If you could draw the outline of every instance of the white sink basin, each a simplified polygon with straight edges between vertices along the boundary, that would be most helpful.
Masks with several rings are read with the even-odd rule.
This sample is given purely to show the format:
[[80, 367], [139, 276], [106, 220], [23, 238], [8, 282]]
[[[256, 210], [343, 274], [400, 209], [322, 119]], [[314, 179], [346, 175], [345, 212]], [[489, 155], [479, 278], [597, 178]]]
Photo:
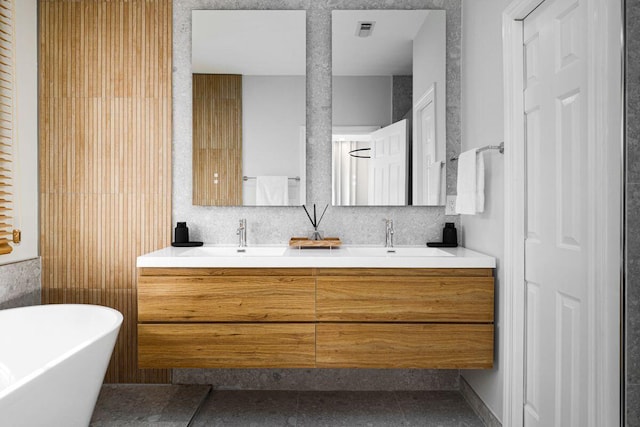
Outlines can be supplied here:
[[351, 256], [374, 257], [448, 257], [453, 256], [452, 254], [437, 248], [425, 247], [396, 247], [392, 248], [382, 247], [349, 247], [347, 250]]
[[235, 246], [216, 246], [212, 245], [192, 248], [169, 247], [141, 256], [137, 258], [137, 267], [213, 268], [495, 268], [495, 259], [491, 257], [460, 247], [454, 248], [431, 248], [424, 246], [401, 246], [393, 248], [387, 248], [380, 246], [342, 246], [337, 249], [292, 249], [284, 245], [251, 246], [246, 248], [239, 248]]
[[285, 247], [247, 247], [243, 248], [235, 247], [213, 247], [203, 246], [190, 249], [181, 254], [181, 256], [196, 257], [232, 257], [253, 256], [257, 257], [282, 256], [287, 248]]

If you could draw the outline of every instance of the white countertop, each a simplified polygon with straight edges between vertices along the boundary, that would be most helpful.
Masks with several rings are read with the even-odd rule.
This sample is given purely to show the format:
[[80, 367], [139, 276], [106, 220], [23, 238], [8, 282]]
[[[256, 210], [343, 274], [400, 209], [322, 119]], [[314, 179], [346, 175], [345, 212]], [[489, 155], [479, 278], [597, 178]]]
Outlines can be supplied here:
[[424, 246], [399, 246], [392, 248], [386, 248], [379, 246], [343, 246], [331, 249], [299, 249], [286, 246], [252, 246], [245, 248], [246, 252], [239, 252], [237, 247], [205, 245], [201, 247], [183, 248], [169, 247], [137, 257], [137, 267], [168, 267], [172, 268], [187, 267], [196, 268], [200, 267], [245, 268], [371, 268], [495, 268], [495, 258], [462, 247], [452, 248], [428, 248]]

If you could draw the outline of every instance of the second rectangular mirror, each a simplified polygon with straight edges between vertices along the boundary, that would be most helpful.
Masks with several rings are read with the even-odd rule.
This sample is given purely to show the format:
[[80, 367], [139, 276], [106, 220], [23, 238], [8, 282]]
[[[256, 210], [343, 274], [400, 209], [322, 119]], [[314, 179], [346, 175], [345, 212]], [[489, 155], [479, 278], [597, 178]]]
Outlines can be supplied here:
[[332, 173], [332, 197], [334, 206], [361, 206], [444, 205], [446, 194], [446, 134], [446, 18], [444, 10], [352, 10], [354, 11], [332, 11], [333, 102]]
[[306, 185], [306, 12], [294, 10], [197, 10], [192, 12], [193, 133], [193, 204], [225, 206], [297, 206], [305, 203]]

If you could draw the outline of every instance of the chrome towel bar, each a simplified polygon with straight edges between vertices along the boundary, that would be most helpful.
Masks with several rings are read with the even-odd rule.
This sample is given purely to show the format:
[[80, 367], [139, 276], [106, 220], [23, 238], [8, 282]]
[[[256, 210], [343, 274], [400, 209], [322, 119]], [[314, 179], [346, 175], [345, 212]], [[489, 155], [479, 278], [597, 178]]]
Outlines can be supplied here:
[[[498, 145], [488, 145], [477, 149], [477, 152], [481, 152], [491, 150], [498, 150], [501, 154], [504, 153], [504, 142], [502, 142]], [[455, 156], [450, 159], [452, 161], [457, 161], [459, 156]]]
[[[257, 178], [256, 177], [248, 176], [243, 176], [243, 181], [253, 180]], [[296, 176], [297, 177], [288, 177], [289, 181], [290, 180], [300, 181], [300, 177]]]

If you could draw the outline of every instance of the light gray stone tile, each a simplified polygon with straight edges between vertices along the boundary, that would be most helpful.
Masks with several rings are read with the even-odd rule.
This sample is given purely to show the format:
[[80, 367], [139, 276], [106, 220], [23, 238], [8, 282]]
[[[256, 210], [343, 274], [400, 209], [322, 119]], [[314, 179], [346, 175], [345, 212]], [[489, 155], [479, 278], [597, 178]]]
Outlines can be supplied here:
[[626, 408], [626, 427], [640, 427], [640, 385], [627, 385]]
[[349, 391], [358, 390], [366, 391], [385, 390], [458, 390], [459, 384], [459, 375], [457, 370], [404, 370], [400, 369], [386, 370], [362, 369], [173, 369], [173, 382], [177, 384], [211, 384], [216, 390], [305, 390], [345, 390]]
[[627, 252], [628, 256], [627, 263], [626, 298], [626, 359], [627, 381], [632, 384], [640, 384], [640, 215], [636, 215], [640, 210], [640, 184], [629, 184], [627, 188], [627, 226], [626, 231], [628, 243]]
[[197, 385], [143, 385], [109, 384], [102, 387], [91, 421], [91, 426], [109, 427], [130, 426], [142, 427], [151, 426], [186, 427], [211, 389], [209, 386]]
[[627, 120], [626, 123], [627, 136], [628, 170], [628, 182], [640, 184], [640, 23], [640, 2], [636, 1], [626, 1], [626, 16], [627, 28], [626, 41], [626, 73]]
[[626, 74], [625, 78], [626, 118], [627, 208], [627, 227], [625, 231], [627, 241], [626, 278], [626, 317], [625, 321], [626, 337], [625, 357], [626, 367], [626, 426], [640, 426], [640, 236], [640, 219], [638, 213], [640, 209], [640, 49], [640, 1], [626, 1], [625, 5], [626, 19]]
[[297, 392], [273, 391], [214, 391], [204, 404], [192, 422], [191, 427], [215, 427], [220, 426], [229, 427], [262, 426], [266, 427], [271, 426], [296, 426], [297, 396]]
[[[173, 83], [174, 104], [173, 115], [174, 134], [173, 153], [173, 221], [188, 221], [191, 239], [216, 244], [234, 244], [236, 240], [235, 232], [238, 218], [248, 218], [248, 244], [284, 244], [293, 236], [309, 234], [309, 225], [301, 209], [289, 207], [200, 207], [191, 205], [191, 11], [195, 9], [307, 9], [307, 15], [307, 173], [308, 184], [307, 203], [322, 205], [331, 201], [331, 166], [330, 162], [331, 118], [331, 9], [445, 9], [447, 13], [447, 94], [447, 152], [457, 154], [460, 147], [460, 59], [461, 0], [373, 0], [323, 0], [309, 1], [277, 0], [267, 1], [184, 0], [173, 4], [174, 32]], [[330, 208], [323, 222], [324, 235], [338, 236], [347, 244], [384, 244], [382, 218], [393, 218], [396, 223], [396, 244], [423, 244], [427, 241], [438, 240], [445, 220], [443, 207], [394, 207]], [[447, 191], [455, 195], [455, 164], [450, 164], [447, 173]]]
[[34, 259], [8, 264], [0, 266], [0, 309], [40, 304], [41, 300], [41, 262], [39, 257]]
[[14, 298], [4, 301], [0, 302], [0, 310], [5, 309], [23, 307], [41, 304], [41, 292], [42, 291], [38, 290], [27, 293], [24, 293]]
[[408, 426], [430, 426], [434, 427], [438, 426], [465, 427], [484, 427], [483, 423], [473, 411], [459, 392], [447, 391], [425, 391], [421, 392], [396, 392], [397, 399], [398, 403], [402, 410]]
[[320, 426], [344, 426], [353, 427], [358, 426], [379, 427], [400, 426], [405, 425], [402, 412], [395, 399], [393, 392], [360, 392], [335, 391], [331, 392], [300, 392], [297, 420], [297, 426], [313, 427]]

